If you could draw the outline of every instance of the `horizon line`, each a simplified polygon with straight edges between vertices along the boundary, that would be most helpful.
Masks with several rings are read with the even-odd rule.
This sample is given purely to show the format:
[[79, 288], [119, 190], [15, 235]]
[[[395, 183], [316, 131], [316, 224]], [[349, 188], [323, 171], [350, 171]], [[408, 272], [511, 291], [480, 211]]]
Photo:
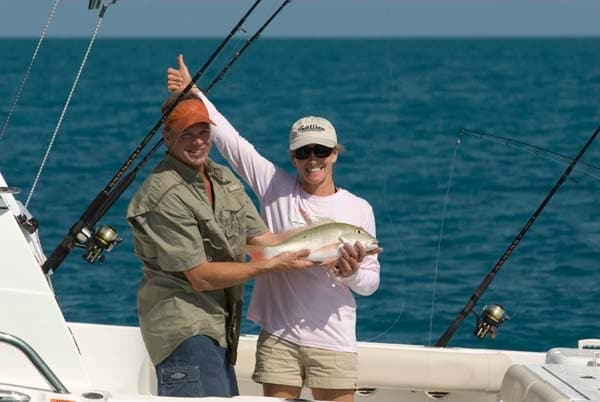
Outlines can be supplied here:
[[[338, 35], [306, 36], [285, 35], [269, 36], [261, 36], [261, 40], [351, 40], [362, 39], [383, 40], [398, 39], [396, 40], [415, 39], [433, 39], [437, 40], [444, 39], [600, 39], [600, 34], [569, 34], [565, 35], [549, 34], [487, 34], [469, 35], [465, 34], [441, 35], [364, 35], [360, 36]], [[154, 40], [215, 40], [222, 39], [222, 36], [213, 35], [201, 36], [184, 35], [162, 36], [156, 36], [146, 35], [142, 36], [128, 35], [108, 35], [96, 37], [96, 40], [109, 39]], [[89, 39], [89, 36], [69, 35], [48, 35], [44, 39], [71, 39], [76, 40]], [[8, 39], [25, 40], [38, 40], [39, 36], [9, 35], [6, 36], [0, 35], [0, 40]], [[246, 40], [245, 36], [238, 38], [231, 38], [234, 40]]]

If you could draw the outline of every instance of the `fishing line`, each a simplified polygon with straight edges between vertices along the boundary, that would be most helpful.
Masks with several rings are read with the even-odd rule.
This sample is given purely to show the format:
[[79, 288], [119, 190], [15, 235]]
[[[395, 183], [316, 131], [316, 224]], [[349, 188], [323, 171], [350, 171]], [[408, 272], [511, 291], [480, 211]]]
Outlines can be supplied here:
[[[405, 303], [406, 296], [404, 296], [401, 303], [400, 310], [393, 322], [386, 329], [375, 336], [364, 341], [369, 342], [376, 340], [380, 338], [391, 331], [399, 321], [402, 316], [404, 311]], [[388, 221], [392, 223], [392, 226], [395, 230], [396, 234], [396, 238], [400, 238], [400, 234], [396, 228], [397, 227], [394, 223], [389, 210], [387, 207], [387, 202], [386, 198], [387, 190], [387, 175], [384, 180], [384, 190], [383, 194], [384, 200], [384, 207]], [[404, 284], [404, 288], [406, 288], [406, 282], [403, 276], [401, 279]]]
[[[250, 9], [240, 20], [225, 39], [221, 43], [201, 69], [195, 75], [190, 82], [166, 111], [140, 144], [107, 185], [96, 197], [83, 213], [79, 220], [71, 227], [68, 233], [54, 250], [42, 267], [44, 273], [53, 273], [75, 246], [86, 247], [90, 244], [89, 238], [83, 242], [79, 240], [89, 232], [93, 232], [93, 227], [123, 193], [135, 178], [136, 174], [156, 151], [165, 139], [161, 138], [143, 158], [139, 163], [124, 176], [125, 171], [129, 168], [177, 104], [192, 87], [216, 57], [221, 50], [242, 25], [245, 20], [261, 0], [257, 0]], [[273, 15], [260, 27], [259, 34], [273, 19], [291, 0], [285, 0]], [[239, 51], [236, 60], [239, 56], [248, 46]], [[259, 35], [254, 35], [249, 41], [256, 39]]]
[[400, 307], [400, 311], [396, 318], [388, 328], [377, 335], [371, 338], [365, 340], [365, 342], [373, 342], [379, 339], [391, 331], [401, 319], [404, 310], [405, 304], [405, 299], [403, 299]]
[[599, 125], [593, 133], [582, 147], [576, 157], [570, 163], [561, 176], [550, 190], [534, 212], [507, 248], [491, 270], [484, 278], [481, 283], [471, 296], [469, 300], [453, 321], [439, 339], [435, 345], [439, 347], [445, 347], [464, 319], [473, 309], [477, 302], [495, 278], [496, 274], [501, 268], [516, 248], [545, 207], [567, 178], [578, 162], [585, 153], [600, 132], [600, 127]]
[[428, 346], [431, 346], [432, 342], [432, 333], [435, 301], [437, 286], [437, 281], [439, 273], [439, 264], [442, 242], [446, 219], [447, 207], [449, 200], [450, 189], [451, 189], [456, 159], [458, 148], [461, 143], [462, 133], [460, 133], [455, 145], [454, 151], [452, 159], [445, 198], [442, 215], [435, 263], [433, 287], [431, 304], [431, 308], [429, 332]]
[[[383, 185], [383, 204], [387, 219], [394, 231], [397, 239], [401, 238], [399, 231], [397, 229], [398, 226], [394, 224], [394, 219], [392, 218], [390, 210], [388, 206], [387, 193], [389, 174], [384, 176]], [[406, 292], [402, 292], [404, 293], [399, 311], [392, 323], [388, 327], [388, 328], [371, 338], [364, 340], [367, 342], [375, 341], [390, 332], [400, 320], [404, 312], [406, 297]], [[388, 79], [393, 83], [393, 77], [394, 79], [391, 47], [391, 43], [388, 39], [387, 44], [387, 70], [389, 77]], [[389, 88], [392, 88], [389, 94], [388, 109], [393, 111], [393, 107], [396, 105], [395, 94], [397, 93], [396, 88], [390, 85]], [[405, 290], [406, 290], [406, 280], [403, 275], [400, 279]], [[388, 132], [391, 132], [391, 125], [388, 120]], [[374, 147], [371, 142], [368, 147]]]
[[[461, 134], [466, 134], [480, 139], [484, 139], [505, 145], [512, 146], [516, 149], [522, 150], [543, 158], [563, 165], [568, 161], [569, 163], [573, 161], [573, 158], [567, 155], [555, 151], [518, 140], [498, 135], [482, 132], [465, 129], [461, 130]], [[585, 175], [598, 179], [600, 179], [600, 173], [595, 175], [585, 170], [582, 171], [581, 166], [583, 166], [589, 169], [600, 171], [600, 167], [584, 161], [578, 161], [578, 172]]]
[[[553, 156], [544, 159], [563, 164], [563, 160], [568, 160], [572, 162], [573, 158], [563, 154], [525, 142], [498, 135], [464, 129], [459, 134], [454, 151], [450, 171], [445, 202], [444, 204], [435, 266], [434, 289], [434, 293], [432, 299], [432, 307], [429, 337], [429, 345], [431, 345], [432, 330], [434, 310], [436, 283], [438, 276], [438, 271], [444, 227], [446, 219], [446, 212], [449, 201], [449, 195], [452, 183], [453, 172], [458, 151], [458, 147], [462, 142], [462, 138], [464, 134], [476, 137], [476, 138], [489, 140], [504, 145], [513, 146], [517, 149], [532, 153], [543, 158], [545, 153]], [[524, 291], [521, 291], [518, 299], [516, 311], [510, 314], [510, 318], [517, 316], [521, 308]], [[598, 170], [600, 168], [594, 165], [584, 162], [580, 162], [589, 168]], [[533, 270], [529, 270], [525, 278], [531, 277]], [[589, 174], [593, 177], [599, 177]]]
[[19, 86], [14, 100], [10, 107], [8, 114], [0, 130], [0, 141], [5, 134], [8, 124], [19, 100], [33, 65], [37, 56], [38, 52], [45, 37], [49, 26], [52, 20], [60, 0], [56, 0], [51, 10], [47, 21], [43, 29], [35, 49], [33, 55]]
[[35, 178], [31, 189], [25, 203], [25, 207], [28, 207], [30, 201], [40, 178], [46, 163], [67, 110], [80, 78], [88, 57], [90, 53], [104, 18], [104, 14], [109, 4], [105, 4], [101, 12], [95, 29], [93, 33], [76, 76], [61, 113], [42, 161]]

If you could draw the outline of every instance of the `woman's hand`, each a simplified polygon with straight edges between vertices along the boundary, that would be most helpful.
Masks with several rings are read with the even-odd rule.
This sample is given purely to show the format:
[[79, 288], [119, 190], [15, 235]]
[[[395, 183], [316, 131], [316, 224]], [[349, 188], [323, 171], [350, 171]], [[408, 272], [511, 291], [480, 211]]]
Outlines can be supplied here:
[[361, 242], [356, 242], [355, 244], [345, 243], [340, 249], [341, 256], [340, 257], [335, 265], [334, 270], [337, 277], [348, 277], [354, 275], [360, 267], [360, 264], [367, 255], [377, 254], [383, 251], [383, 249], [379, 247], [373, 250], [367, 251]]

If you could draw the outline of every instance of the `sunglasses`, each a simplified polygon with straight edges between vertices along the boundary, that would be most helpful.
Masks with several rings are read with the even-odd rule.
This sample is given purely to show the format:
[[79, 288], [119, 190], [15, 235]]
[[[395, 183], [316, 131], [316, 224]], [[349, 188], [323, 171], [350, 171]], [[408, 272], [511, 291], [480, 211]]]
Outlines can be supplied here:
[[331, 155], [334, 149], [332, 148], [316, 144], [318, 145], [308, 145], [304, 146], [292, 151], [293, 157], [299, 160], [305, 160], [310, 157], [311, 153], [317, 158], [325, 158]]

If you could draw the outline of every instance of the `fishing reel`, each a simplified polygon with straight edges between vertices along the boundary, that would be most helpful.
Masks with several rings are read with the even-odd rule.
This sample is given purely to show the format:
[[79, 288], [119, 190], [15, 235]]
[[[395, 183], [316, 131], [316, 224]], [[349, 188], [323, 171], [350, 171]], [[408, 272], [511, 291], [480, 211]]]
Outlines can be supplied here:
[[75, 245], [86, 250], [83, 257], [87, 262], [92, 263], [98, 261], [102, 263], [105, 259], [105, 256], [101, 254], [105, 251], [109, 252], [123, 240], [113, 228], [107, 225], [104, 225], [96, 230], [94, 230], [86, 226], [82, 228], [76, 236], [77, 243]]
[[476, 328], [474, 334], [477, 338], [483, 339], [490, 331], [494, 332], [495, 328], [497, 328], [504, 322], [510, 318], [505, 312], [504, 308], [500, 305], [496, 304], [492, 304], [488, 306], [484, 306], [482, 312], [480, 316], [473, 312], [477, 318]]

